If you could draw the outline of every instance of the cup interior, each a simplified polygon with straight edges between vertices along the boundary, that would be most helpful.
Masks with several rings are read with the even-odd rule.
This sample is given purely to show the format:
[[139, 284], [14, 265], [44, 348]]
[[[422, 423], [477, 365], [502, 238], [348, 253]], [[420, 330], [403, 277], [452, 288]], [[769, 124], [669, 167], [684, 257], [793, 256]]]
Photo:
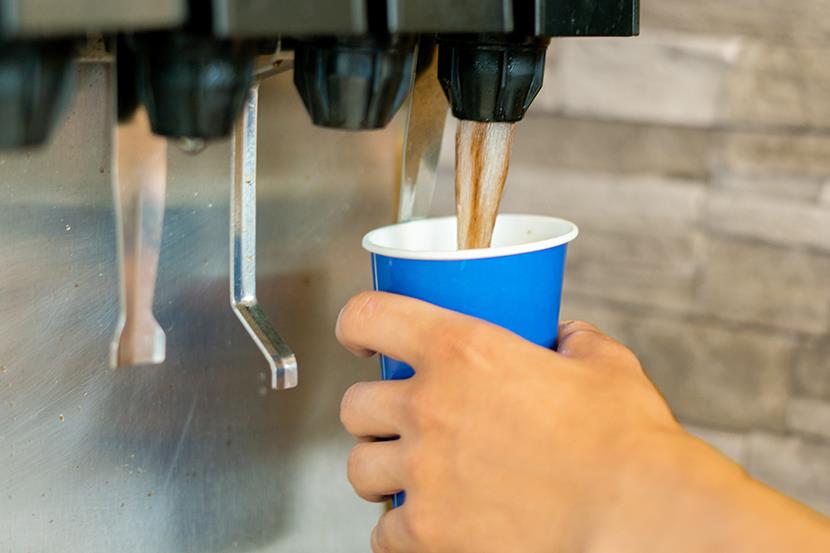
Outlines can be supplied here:
[[456, 217], [446, 217], [420, 220], [384, 227], [369, 232], [363, 239], [363, 247], [373, 253], [390, 257], [408, 259], [444, 260], [474, 259], [506, 256], [548, 249], [568, 243], [578, 235], [578, 227], [573, 223], [563, 219], [539, 215], [500, 214], [497, 219], [491, 247], [482, 249], [458, 250], [456, 239]]

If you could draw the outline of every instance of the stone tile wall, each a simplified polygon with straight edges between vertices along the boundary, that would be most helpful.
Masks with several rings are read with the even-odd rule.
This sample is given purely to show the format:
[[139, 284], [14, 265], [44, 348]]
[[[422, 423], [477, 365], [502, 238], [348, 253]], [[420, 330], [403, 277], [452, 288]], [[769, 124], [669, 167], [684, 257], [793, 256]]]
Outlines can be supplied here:
[[[643, 35], [635, 39], [564, 39], [552, 43], [545, 89], [518, 130], [504, 211], [542, 212], [576, 220], [583, 232], [570, 251], [564, 316], [589, 319], [634, 349], [681, 419], [692, 431], [744, 465], [753, 475], [830, 515], [830, 63], [830, 5], [820, 0], [728, 0], [653, 0], [643, 3]], [[451, 185], [439, 188], [439, 210], [452, 210]], [[442, 182], [452, 182], [447, 166]], [[449, 143], [444, 159], [451, 160]]]

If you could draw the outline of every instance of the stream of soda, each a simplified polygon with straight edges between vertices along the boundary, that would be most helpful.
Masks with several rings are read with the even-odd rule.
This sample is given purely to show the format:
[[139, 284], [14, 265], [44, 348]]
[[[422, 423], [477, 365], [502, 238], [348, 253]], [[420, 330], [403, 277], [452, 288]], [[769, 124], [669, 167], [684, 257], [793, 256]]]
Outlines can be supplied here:
[[456, 135], [456, 161], [455, 184], [456, 213], [458, 222], [457, 231], [458, 249], [488, 248], [490, 245], [508, 171], [515, 128], [514, 123], [494, 123], [461, 120], [458, 125]]

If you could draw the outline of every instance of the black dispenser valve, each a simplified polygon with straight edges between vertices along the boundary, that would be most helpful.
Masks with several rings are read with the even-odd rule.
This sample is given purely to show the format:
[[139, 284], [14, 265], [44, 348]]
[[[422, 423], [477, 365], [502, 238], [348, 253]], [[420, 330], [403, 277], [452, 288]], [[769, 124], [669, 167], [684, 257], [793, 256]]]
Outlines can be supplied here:
[[399, 109], [409, 91], [411, 83], [416, 39], [411, 36], [394, 35], [383, 37], [367, 36], [331, 37], [299, 41], [295, 47], [294, 83], [315, 125], [344, 129], [377, 129], [385, 127]]
[[454, 116], [460, 119], [487, 122], [515, 122], [521, 120], [542, 86], [546, 51], [550, 39], [546, 37], [527, 37], [508, 35], [451, 35], [439, 37], [439, 80], [451, 104]]

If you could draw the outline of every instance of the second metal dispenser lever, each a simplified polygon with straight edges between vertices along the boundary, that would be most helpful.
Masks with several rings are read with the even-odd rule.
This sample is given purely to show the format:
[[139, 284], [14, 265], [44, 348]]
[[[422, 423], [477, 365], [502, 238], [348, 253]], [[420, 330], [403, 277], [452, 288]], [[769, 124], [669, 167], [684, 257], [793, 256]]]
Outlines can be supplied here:
[[256, 296], [256, 179], [258, 84], [253, 84], [241, 115], [234, 128], [232, 147], [231, 208], [230, 219], [230, 282], [231, 304], [235, 313], [268, 362], [271, 372], [271, 388], [276, 389], [287, 389], [295, 387], [298, 383], [297, 364], [293, 351], [275, 329], [258, 302]]
[[448, 103], [437, 77], [438, 53], [434, 45], [422, 41], [416, 50], [417, 62], [413, 77], [413, 84], [408, 103], [407, 122], [402, 160], [402, 166], [397, 221], [402, 222], [426, 218], [429, 214], [436, 182], [438, 165], [448, 108]]
[[165, 359], [165, 335], [155, 318], [152, 311], [164, 215], [167, 172], [166, 140], [152, 134], [146, 111], [140, 107], [128, 121], [118, 123], [114, 134], [113, 155], [113, 185], [118, 241], [118, 252], [120, 267], [121, 301], [119, 317], [111, 348], [111, 365], [115, 368], [146, 364], [161, 364]]

